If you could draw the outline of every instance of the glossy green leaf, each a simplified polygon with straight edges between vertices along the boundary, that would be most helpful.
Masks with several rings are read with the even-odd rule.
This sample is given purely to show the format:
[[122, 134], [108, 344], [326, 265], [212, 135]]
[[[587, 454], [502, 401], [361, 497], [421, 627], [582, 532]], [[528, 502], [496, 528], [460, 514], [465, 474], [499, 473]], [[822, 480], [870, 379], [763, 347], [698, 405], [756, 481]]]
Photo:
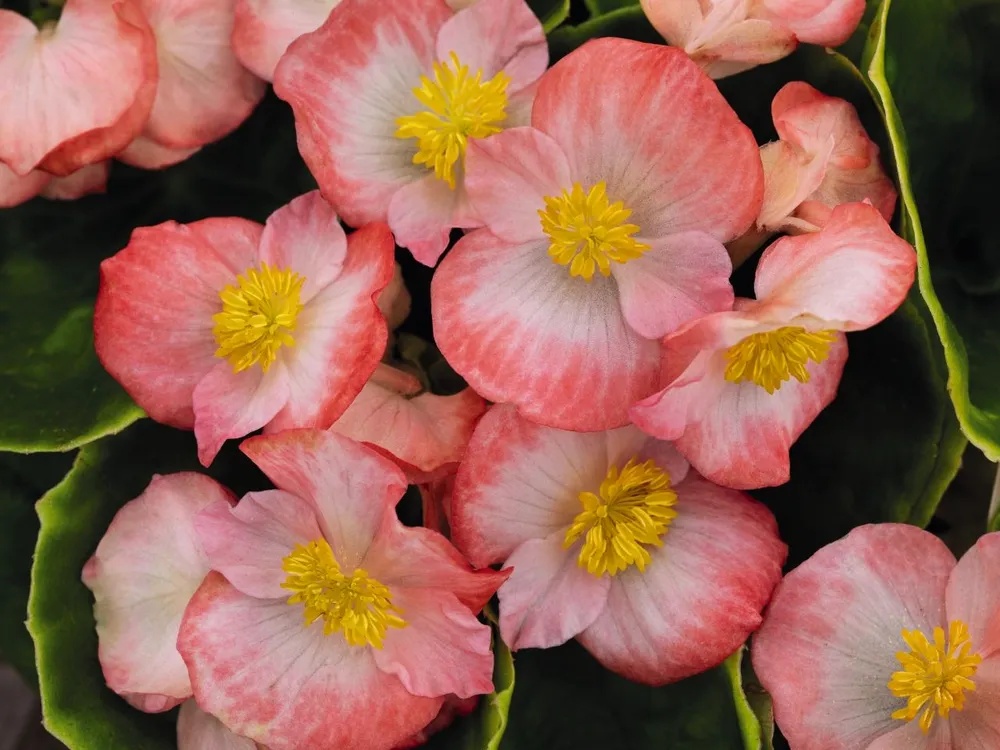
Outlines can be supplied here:
[[988, 532], [996, 532], [1000, 531], [1000, 470], [998, 470], [994, 482], [991, 500], [988, 513]]
[[742, 647], [726, 660], [722, 667], [730, 683], [733, 701], [742, 737], [745, 750], [764, 750], [765, 734], [761, 721], [755, 712], [746, 695], [743, 684], [743, 664], [745, 649]]
[[93, 350], [92, 317], [100, 261], [124, 247], [133, 228], [171, 220], [186, 222], [211, 216], [236, 215], [263, 221], [274, 209], [311, 187], [311, 179], [297, 153], [291, 115], [286, 105], [271, 96], [235, 134], [207, 148], [185, 163], [161, 172], [146, 172], [114, 164], [107, 194], [68, 203], [37, 199], [14, 209], [0, 210], [0, 399], [0, 450], [26, 452], [67, 450], [117, 432], [141, 417], [142, 412], [102, 368]]
[[563, 26], [552, 33], [549, 38], [551, 59], [554, 63], [591, 39], [602, 37], [617, 37], [653, 43], [663, 43], [663, 39], [649, 22], [640, 6], [634, 5], [620, 8], [573, 26]]
[[544, 29], [546, 33], [551, 32], [559, 26], [568, 18], [570, 11], [570, 0], [528, 0], [528, 4], [541, 21]]
[[638, 6], [641, 0], [584, 0], [584, 4], [593, 17], [599, 16], [613, 11], [632, 6]]

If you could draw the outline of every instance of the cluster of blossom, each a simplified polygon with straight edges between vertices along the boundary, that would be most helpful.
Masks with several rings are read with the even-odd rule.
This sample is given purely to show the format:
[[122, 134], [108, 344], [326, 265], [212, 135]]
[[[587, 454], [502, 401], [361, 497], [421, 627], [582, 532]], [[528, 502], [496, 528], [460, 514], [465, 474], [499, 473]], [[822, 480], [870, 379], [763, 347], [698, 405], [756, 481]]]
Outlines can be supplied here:
[[[293, 107], [301, 153], [321, 188], [276, 211], [264, 226], [236, 217], [139, 228], [126, 248], [104, 263], [93, 331], [100, 360], [152, 419], [195, 433], [201, 462], [208, 466], [226, 441], [264, 430], [240, 447], [278, 488], [236, 498], [210, 478], [191, 473], [162, 476], [120, 511], [82, 575], [95, 596], [101, 661], [108, 685], [142, 711], [163, 711], [179, 705], [180, 750], [232, 748], [375, 750], [412, 746], [492, 691], [491, 632], [477, 615], [496, 592], [500, 635], [512, 649], [553, 647], [575, 638], [607, 668], [646, 685], [668, 684], [718, 665], [757, 631], [753, 660], [794, 750], [991, 747], [1000, 695], [1000, 541], [988, 536], [958, 566], [930, 534], [896, 526], [866, 527], [823, 550], [780, 583], [786, 552], [771, 512], [742, 491], [788, 481], [790, 447], [835, 397], [848, 354], [846, 333], [868, 329], [898, 309], [914, 280], [916, 253], [889, 227], [897, 196], [853, 107], [798, 81], [783, 87], [771, 105], [779, 140], [760, 147], [710, 79], [785, 55], [799, 42], [837, 43], [856, 28], [863, 3], [825, 0], [646, 0], [642, 5], [673, 47], [615, 39], [592, 40], [550, 68], [544, 29], [523, 0], [278, 2], [244, 0], [228, 11], [224, 44]], [[390, 332], [406, 315], [409, 297], [393, 267], [396, 243], [434, 270], [430, 297], [436, 344], [470, 389], [442, 398], [393, 362]], [[167, 138], [153, 108], [125, 138], [66, 133], [7, 163], [17, 174], [95, 163], [140, 138], [163, 148], [195, 148], [206, 141]], [[254, 97], [202, 99], [165, 84], [174, 57], [158, 33], [163, 121], [217, 137], [244, 117]], [[83, 7], [147, 29], [132, 1], [69, 0], [55, 35]], [[732, 266], [778, 233], [757, 264], [753, 300], [734, 297]], [[394, 510], [408, 483], [425, 493], [425, 528], [404, 528]]]

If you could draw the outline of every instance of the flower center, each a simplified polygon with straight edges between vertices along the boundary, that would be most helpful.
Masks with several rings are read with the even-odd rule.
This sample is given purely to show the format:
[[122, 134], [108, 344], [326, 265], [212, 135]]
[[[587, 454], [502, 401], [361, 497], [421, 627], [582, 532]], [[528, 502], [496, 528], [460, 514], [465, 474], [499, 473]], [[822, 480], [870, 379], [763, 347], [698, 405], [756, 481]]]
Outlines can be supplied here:
[[951, 710], [961, 711], [964, 706], [964, 690], [975, 690], [975, 684], [970, 678], [974, 676], [983, 658], [977, 654], [970, 654], [971, 644], [966, 623], [957, 620], [950, 623], [949, 641], [946, 645], [944, 629], [938, 626], [933, 630], [933, 643], [920, 631], [902, 630], [902, 638], [911, 650], [895, 654], [903, 669], [894, 673], [887, 686], [896, 697], [908, 699], [907, 706], [893, 713], [891, 718], [909, 721], [920, 715], [919, 726], [924, 734], [928, 733], [936, 713], [943, 718], [947, 718]]
[[806, 367], [810, 361], [821, 363], [828, 357], [830, 344], [837, 338], [834, 331], [807, 332], [803, 327], [783, 327], [773, 331], [750, 335], [726, 351], [728, 363], [725, 373], [725, 380], [735, 383], [752, 381], [772, 395], [783, 383], [793, 377], [800, 382], [807, 383], [811, 377]]
[[213, 316], [214, 326], [213, 331], [218, 347], [215, 356], [228, 359], [237, 373], [259, 362], [266, 373], [275, 359], [279, 348], [283, 345], [294, 346], [294, 339], [291, 333], [295, 329], [297, 314], [302, 308], [299, 298], [304, 278], [287, 269], [282, 271], [262, 262], [260, 269], [251, 268], [237, 278], [237, 286], [228, 285], [219, 293], [223, 306], [222, 312]]
[[578, 558], [578, 565], [597, 577], [606, 572], [613, 576], [634, 563], [642, 572], [651, 561], [651, 557], [644, 545], [662, 546], [661, 538], [677, 513], [673, 508], [678, 496], [671, 489], [669, 474], [661, 469], [651, 459], [641, 464], [633, 456], [620, 471], [615, 465], [611, 467], [599, 490], [599, 495], [589, 492], [580, 492], [579, 499], [585, 509], [577, 515], [564, 540], [564, 547], [568, 548], [586, 532], [586, 538]]
[[449, 62], [435, 62], [434, 67], [434, 81], [426, 76], [421, 76], [421, 86], [413, 90], [414, 95], [428, 110], [397, 119], [395, 137], [405, 139], [414, 138], [418, 140], [418, 151], [412, 161], [434, 170], [436, 176], [455, 189], [455, 165], [465, 154], [468, 138], [484, 138], [502, 131], [500, 125], [506, 118], [508, 75], [502, 72], [483, 83], [481, 69], [472, 75], [466, 65], [461, 64], [456, 54], [452, 51]]
[[388, 627], [402, 628], [407, 624], [400, 616], [402, 612], [392, 606], [390, 589], [371, 577], [362, 569], [356, 569], [351, 576], [343, 574], [328, 543], [322, 538], [305, 545], [296, 545], [291, 554], [284, 558], [282, 568], [288, 575], [281, 587], [295, 592], [288, 600], [289, 604], [304, 603], [305, 626], [309, 626], [318, 619], [324, 619], [324, 636], [341, 630], [347, 643], [356, 646], [370, 645], [381, 650]]
[[592, 280], [596, 266], [604, 277], [610, 276], [611, 260], [622, 264], [639, 257], [651, 247], [635, 240], [632, 236], [639, 231], [639, 226], [626, 223], [632, 212], [620, 201], [611, 204], [606, 193], [606, 183], [602, 181], [585, 193], [581, 183], [574, 183], [572, 191], [563, 190], [562, 195], [555, 197], [545, 197], [546, 208], [539, 211], [543, 230], [550, 239], [549, 256], [557, 263], [569, 266], [570, 276], [582, 276], [588, 283]]

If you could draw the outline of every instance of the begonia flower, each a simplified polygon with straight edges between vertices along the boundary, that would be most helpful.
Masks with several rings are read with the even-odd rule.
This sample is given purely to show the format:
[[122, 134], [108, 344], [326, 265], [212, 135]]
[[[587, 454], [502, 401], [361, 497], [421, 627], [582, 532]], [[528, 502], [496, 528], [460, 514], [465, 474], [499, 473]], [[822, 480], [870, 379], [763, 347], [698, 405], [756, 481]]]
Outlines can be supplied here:
[[818, 230], [827, 222], [833, 209], [845, 203], [870, 201], [887, 221], [891, 220], [898, 194], [879, 161], [879, 148], [868, 136], [853, 105], [842, 99], [826, 96], [804, 82], [791, 82], [779, 91], [772, 103], [772, 117], [780, 139], [760, 148], [765, 171], [764, 203], [757, 226], [768, 231], [798, 233]]
[[217, 502], [230, 506], [236, 498], [211, 478], [195, 473], [181, 473], [155, 477], [143, 493], [119, 510], [83, 571], [82, 579], [95, 596], [94, 612], [99, 640], [99, 657], [107, 685], [138, 709], [150, 712], [166, 711], [192, 696], [188, 671], [175, 646], [182, 616], [189, 601], [210, 570], [194, 528], [195, 517], [205, 508]]
[[54, 200], [73, 200], [87, 195], [105, 192], [109, 170], [109, 162], [104, 162], [83, 167], [67, 177], [56, 177], [40, 170], [34, 170], [25, 176], [19, 176], [0, 162], [0, 208], [13, 207], [39, 195]]
[[275, 212], [264, 226], [239, 218], [214, 218], [183, 225], [171, 222], [135, 231], [127, 248], [101, 264], [102, 279], [95, 310], [95, 346], [102, 363], [149, 415], [160, 422], [195, 431], [201, 461], [208, 466], [226, 439], [239, 437], [262, 427], [271, 432], [298, 426], [328, 428], [354, 400], [377, 365], [387, 342], [386, 324], [374, 301], [392, 277], [394, 244], [387, 226], [369, 225], [346, 237], [333, 210], [314, 190]]
[[29, 19], [12, 11], [0, 9], [0, 143], [0, 160], [22, 178], [38, 168], [57, 176], [67, 176], [88, 165], [102, 162], [121, 151], [138, 135], [149, 116], [156, 95], [157, 81], [156, 41], [147, 22], [135, 0], [66, 0], [59, 19], [37, 28]]
[[275, 92], [294, 108], [299, 149], [325, 196], [352, 227], [372, 221], [387, 221], [400, 245], [409, 249], [418, 261], [433, 266], [448, 245], [451, 228], [481, 226], [481, 220], [470, 210], [464, 184], [464, 155], [468, 144], [527, 121], [535, 84], [548, 65], [548, 53], [543, 28], [524, 0], [482, 0], [456, 14], [443, 0], [412, 0], [403, 4], [378, 0], [343, 0], [318, 30], [300, 37], [289, 48], [275, 72]]
[[858, 27], [865, 10], [865, 0], [642, 0], [641, 4], [651, 23], [669, 44], [683, 49], [712, 77], [717, 79], [730, 76], [761, 64], [774, 62], [792, 53], [800, 42], [832, 47], [845, 43]]
[[883, 524], [858, 527], [844, 538], [823, 548], [792, 572], [780, 584], [752, 647], [753, 668], [772, 698], [776, 722], [794, 750], [984, 750], [1000, 747], [1000, 532], [984, 536], [958, 562], [942, 541], [924, 530], [903, 524]]
[[527, 418], [564, 429], [601, 430], [628, 424], [628, 406], [656, 391], [660, 367], [658, 339], [695, 317], [732, 307], [731, 262], [723, 244], [750, 228], [760, 209], [764, 178], [755, 140], [709, 79], [678, 49], [617, 39], [592, 40], [556, 64], [541, 80], [528, 127], [512, 129], [469, 145], [466, 182], [473, 205], [486, 227], [465, 235], [442, 262], [432, 281], [432, 309], [436, 340], [449, 364], [489, 401], [516, 404]]
[[224, 726], [219, 720], [202, 710], [193, 699], [185, 702], [179, 710], [177, 724], [177, 750], [256, 750], [259, 746], [251, 740], [237, 735]]
[[787, 549], [778, 537], [775, 519], [764, 506], [735, 490], [717, 487], [694, 473], [670, 444], [653, 439], [631, 426], [605, 432], [577, 433], [541, 426], [525, 420], [509, 405], [494, 406], [479, 423], [455, 481], [451, 512], [452, 539], [476, 567], [503, 561], [513, 572], [499, 590], [501, 635], [512, 649], [554, 647], [574, 637], [607, 668], [634, 681], [655, 685], [673, 682], [716, 666], [735, 651], [761, 622], [760, 613], [779, 580]]
[[913, 247], [894, 234], [877, 210], [869, 204], [855, 203], [836, 207], [822, 232], [779, 239], [763, 253], [756, 272], [756, 300], [738, 299], [734, 311], [709, 315], [682, 328], [663, 341], [663, 389], [630, 410], [635, 424], [650, 434], [672, 442], [700, 473], [716, 483], [743, 489], [779, 485], [789, 480], [789, 448], [822, 410], [834, 400], [847, 357], [846, 332], [865, 330], [886, 318], [902, 304], [915, 276], [916, 258]]
[[[152, 28], [158, 49], [159, 73], [155, 104], [143, 130], [142, 139], [151, 143], [126, 150], [121, 156], [124, 161], [139, 167], [156, 168], [181, 160], [203, 146], [225, 137], [245, 120], [264, 96], [267, 85], [240, 64], [233, 51], [231, 41], [234, 20], [235, 0], [135, 0]], [[164, 159], [164, 149], [172, 153], [170, 161]]]
[[315, 430], [290, 430], [246, 440], [241, 448], [279, 489], [246, 495], [234, 509], [221, 502], [203, 511], [196, 524], [213, 571], [192, 599], [183, 621], [177, 647], [187, 663], [198, 704], [233, 730], [275, 750], [312, 747], [345, 750], [390, 749], [424, 728], [435, 718], [449, 693], [464, 698], [492, 692], [491, 630], [475, 617], [508, 573], [472, 570], [445, 538], [427, 529], [403, 527], [394, 508], [406, 489], [406, 480], [399, 467], [369, 449], [334, 433]]
[[420, 484], [428, 481], [444, 468], [461, 460], [476, 423], [487, 407], [483, 399], [469, 387], [449, 397], [426, 392], [416, 376], [385, 364], [380, 365], [351, 404], [332, 426], [333, 431], [367, 445], [388, 456], [404, 469], [411, 483]]

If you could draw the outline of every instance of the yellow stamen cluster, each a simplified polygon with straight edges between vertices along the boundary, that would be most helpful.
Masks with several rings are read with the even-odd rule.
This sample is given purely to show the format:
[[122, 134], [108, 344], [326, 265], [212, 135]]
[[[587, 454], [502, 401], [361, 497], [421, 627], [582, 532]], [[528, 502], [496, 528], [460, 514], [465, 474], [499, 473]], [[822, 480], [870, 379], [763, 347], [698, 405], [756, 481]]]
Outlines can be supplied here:
[[348, 643], [355, 646], [372, 646], [381, 650], [388, 627], [401, 628], [407, 624], [400, 616], [402, 612], [393, 607], [389, 588], [369, 576], [365, 570], [358, 568], [349, 576], [342, 573], [329, 545], [324, 539], [318, 539], [304, 546], [299, 544], [283, 561], [283, 569], [288, 575], [282, 587], [295, 593], [288, 600], [289, 604], [304, 603], [305, 626], [309, 626], [318, 619], [323, 619], [325, 636], [340, 631]]
[[539, 211], [543, 230], [550, 240], [549, 256], [557, 263], [569, 266], [570, 276], [580, 276], [590, 283], [596, 270], [606, 277], [611, 274], [611, 262], [625, 263], [642, 256], [651, 247], [635, 240], [632, 236], [639, 231], [638, 225], [626, 223], [632, 213], [621, 201], [610, 203], [606, 190], [606, 182], [600, 182], [585, 193], [581, 183], [575, 183], [570, 191], [563, 190], [562, 195], [554, 197], [545, 197], [546, 208]]
[[584, 509], [574, 520], [564, 539], [564, 547], [568, 549], [578, 539], [586, 533], [586, 538], [578, 557], [578, 564], [597, 577], [606, 572], [613, 576], [635, 564], [642, 572], [651, 561], [651, 556], [643, 545], [662, 546], [661, 538], [677, 514], [673, 508], [678, 496], [671, 489], [669, 474], [661, 469], [651, 460], [641, 463], [633, 457], [620, 471], [616, 466], [611, 466], [597, 493], [583, 492], [578, 495]]
[[295, 342], [292, 333], [295, 329], [297, 316], [302, 307], [299, 300], [304, 278], [287, 269], [281, 270], [262, 262], [260, 269], [251, 268], [237, 278], [237, 286], [228, 285], [219, 293], [224, 309], [213, 317], [214, 324], [213, 333], [219, 347], [214, 356], [229, 360], [237, 373], [259, 362], [266, 373], [282, 345], [293, 346]]
[[449, 62], [435, 62], [434, 67], [434, 80], [422, 75], [421, 85], [413, 90], [414, 95], [428, 109], [415, 114], [398, 118], [395, 136], [402, 139], [414, 138], [418, 140], [418, 151], [412, 161], [434, 170], [436, 176], [455, 189], [455, 164], [464, 156], [469, 138], [485, 138], [501, 131], [506, 118], [508, 75], [502, 72], [484, 83], [481, 69], [473, 75], [467, 66], [462, 64], [455, 53], [451, 53]]
[[944, 629], [938, 626], [933, 630], [933, 643], [920, 631], [902, 630], [902, 637], [911, 651], [896, 653], [903, 670], [894, 673], [887, 687], [896, 697], [908, 699], [906, 707], [893, 713], [892, 719], [911, 721], [919, 715], [919, 726], [924, 734], [929, 733], [935, 714], [946, 719], [951, 710], [960, 711], [964, 708], [964, 690], [975, 691], [975, 684], [972, 680], [982, 659], [978, 654], [971, 654], [971, 644], [966, 624], [957, 620], [950, 623], [947, 644]]
[[807, 383], [811, 377], [806, 367], [810, 361], [821, 363], [827, 358], [831, 342], [836, 341], [836, 333], [832, 331], [807, 332], [805, 328], [794, 326], [786, 326], [770, 332], [753, 334], [727, 350], [726, 355], [728, 363], [725, 373], [725, 380], [735, 383], [750, 381], [765, 389], [769, 394], [773, 394], [786, 381], [793, 377], [800, 382]]

